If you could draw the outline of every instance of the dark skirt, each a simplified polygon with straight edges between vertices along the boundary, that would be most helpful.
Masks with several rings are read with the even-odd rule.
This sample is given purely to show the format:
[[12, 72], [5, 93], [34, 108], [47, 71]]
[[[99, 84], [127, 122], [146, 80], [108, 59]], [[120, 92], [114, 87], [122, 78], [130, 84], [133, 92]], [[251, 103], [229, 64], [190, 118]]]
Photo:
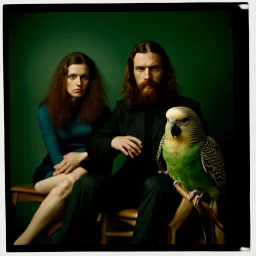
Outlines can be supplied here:
[[48, 154], [43, 160], [42, 162], [36, 169], [33, 176], [33, 183], [34, 185], [38, 182], [46, 178], [51, 177], [54, 171], [53, 164]]

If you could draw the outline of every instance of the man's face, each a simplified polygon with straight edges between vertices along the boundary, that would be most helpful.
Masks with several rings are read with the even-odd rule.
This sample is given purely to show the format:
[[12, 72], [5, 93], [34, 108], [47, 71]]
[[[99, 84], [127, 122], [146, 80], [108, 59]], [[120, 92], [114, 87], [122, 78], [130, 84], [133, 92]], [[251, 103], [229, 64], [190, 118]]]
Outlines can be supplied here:
[[68, 76], [66, 85], [67, 91], [70, 95], [72, 99], [74, 101], [83, 96], [86, 92], [88, 87], [89, 81], [89, 71], [87, 65], [83, 64], [73, 64], [68, 67]]
[[150, 97], [154, 94], [156, 94], [156, 89], [160, 86], [161, 78], [162, 80], [163, 71], [161, 61], [161, 57], [157, 54], [150, 52], [146, 52], [148, 53], [136, 53], [135, 57], [134, 58], [134, 74], [137, 85], [142, 97]]

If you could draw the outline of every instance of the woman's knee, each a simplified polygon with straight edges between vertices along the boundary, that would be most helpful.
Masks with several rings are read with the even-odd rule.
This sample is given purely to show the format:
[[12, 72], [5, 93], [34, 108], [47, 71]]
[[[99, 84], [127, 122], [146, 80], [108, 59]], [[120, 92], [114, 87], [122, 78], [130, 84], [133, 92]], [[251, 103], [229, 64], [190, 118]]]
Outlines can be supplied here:
[[34, 185], [34, 189], [39, 193], [43, 194], [47, 193], [45, 187], [46, 187], [45, 182], [45, 180], [42, 180], [38, 182]]
[[74, 184], [74, 182], [72, 178], [67, 177], [67, 178], [62, 181], [55, 187], [51, 190], [50, 194], [53, 196], [55, 196], [61, 198], [61, 199], [66, 197], [70, 194]]
[[41, 189], [42, 191], [41, 186], [41, 181], [37, 182], [34, 186], [34, 188], [37, 192], [41, 193]]
[[58, 180], [52, 180], [56, 178], [54, 177], [50, 177], [39, 181], [34, 185], [34, 189], [39, 193], [44, 194], [48, 194], [51, 190], [53, 188], [60, 182], [64, 179], [65, 179], [67, 175], [63, 174], [59, 174], [58, 176]]

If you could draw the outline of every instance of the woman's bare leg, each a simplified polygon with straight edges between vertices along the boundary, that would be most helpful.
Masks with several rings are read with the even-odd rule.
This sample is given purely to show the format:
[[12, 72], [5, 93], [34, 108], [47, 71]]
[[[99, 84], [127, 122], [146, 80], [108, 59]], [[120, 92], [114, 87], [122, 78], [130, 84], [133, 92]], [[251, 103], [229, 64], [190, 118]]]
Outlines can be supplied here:
[[36, 183], [34, 187], [37, 192], [43, 194], [49, 194], [51, 190], [59, 184], [68, 177], [67, 176], [66, 174], [59, 174], [59, 175], [47, 178]]
[[[14, 245], [22, 245], [31, 243], [34, 238], [54, 219], [58, 216], [64, 207], [66, 199], [71, 192], [75, 181], [84, 176], [87, 172], [84, 168], [78, 167], [72, 172], [66, 175], [64, 173], [64, 179], [60, 179], [59, 184], [53, 188], [49, 194], [41, 204], [32, 219], [27, 228], [21, 235], [14, 243]], [[52, 185], [55, 181], [51, 183]]]

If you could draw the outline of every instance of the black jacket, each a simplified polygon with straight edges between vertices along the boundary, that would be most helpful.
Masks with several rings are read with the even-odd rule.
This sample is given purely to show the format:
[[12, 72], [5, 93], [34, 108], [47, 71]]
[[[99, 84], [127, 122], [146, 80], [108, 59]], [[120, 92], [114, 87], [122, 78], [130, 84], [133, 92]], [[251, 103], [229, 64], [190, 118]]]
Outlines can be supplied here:
[[[106, 123], [100, 128], [97, 131], [92, 137], [87, 146], [89, 158], [95, 162], [103, 161], [104, 162], [115, 158], [119, 153], [123, 153], [114, 149], [110, 146], [112, 139], [117, 136], [124, 136], [128, 135], [136, 137], [142, 141], [142, 145], [146, 145], [145, 138], [145, 133], [147, 126], [145, 129], [145, 109], [137, 109], [139, 108], [128, 109], [122, 100], [119, 100], [116, 105], [112, 115]], [[156, 156], [160, 141], [165, 131], [166, 117], [166, 112], [169, 108], [156, 107], [153, 109], [154, 115], [154, 121], [151, 128], [152, 129], [151, 144], [151, 154], [136, 156], [132, 159], [130, 157], [126, 157], [125, 163], [117, 173], [117, 175], [125, 175], [137, 177], [147, 177], [151, 175], [157, 174], [158, 169], [157, 165]], [[172, 107], [177, 106], [185, 106], [190, 108], [196, 112], [205, 124], [200, 108], [200, 104], [193, 100], [182, 96], [178, 96], [175, 101], [173, 101]], [[142, 152], [146, 149], [143, 147]]]

